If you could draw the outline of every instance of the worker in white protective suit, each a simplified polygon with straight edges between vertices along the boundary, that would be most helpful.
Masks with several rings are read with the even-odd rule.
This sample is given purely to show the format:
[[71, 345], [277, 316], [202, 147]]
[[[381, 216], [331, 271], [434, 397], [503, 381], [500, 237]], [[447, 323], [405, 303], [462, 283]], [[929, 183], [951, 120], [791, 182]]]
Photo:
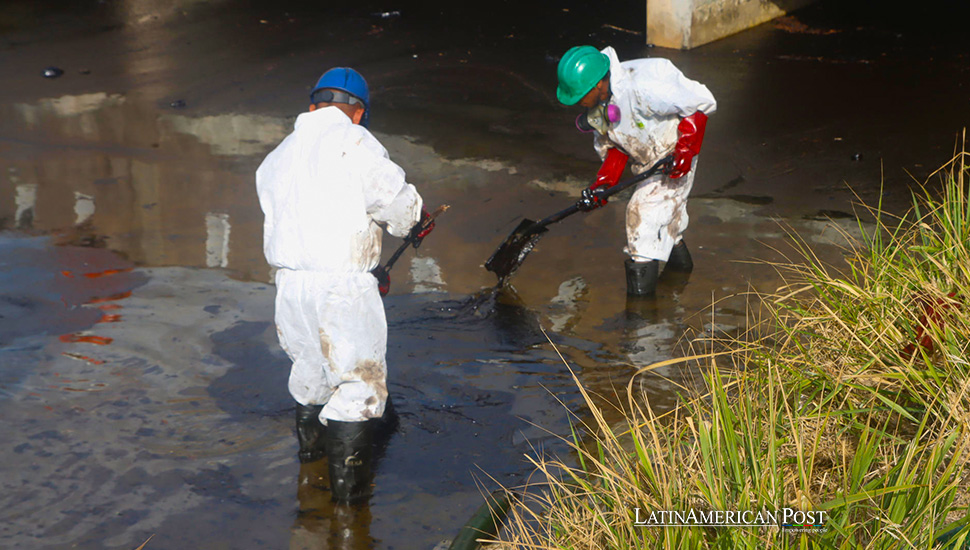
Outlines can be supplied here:
[[[565, 105], [579, 105], [587, 109], [576, 121], [580, 130], [594, 133], [594, 148], [604, 161], [590, 189], [615, 186], [629, 159], [634, 173], [643, 173], [665, 156], [672, 153], [675, 160], [671, 169], [640, 182], [628, 204], [626, 216], [627, 244], [626, 276], [628, 296], [646, 296], [655, 294], [660, 262], [667, 262], [663, 273], [674, 272], [689, 273], [694, 266], [682, 236], [688, 225], [686, 204], [693, 182], [698, 153], [702, 143], [707, 117], [716, 107], [715, 99], [706, 86], [687, 78], [668, 60], [660, 58], [637, 59], [621, 63], [611, 46], [599, 51], [591, 46], [578, 46], [567, 51], [558, 64], [558, 99]], [[590, 207], [602, 206], [606, 200], [597, 200]]]
[[405, 181], [405, 172], [388, 158], [388, 152], [366, 128], [369, 112], [369, 95], [366, 80], [351, 68], [335, 68], [324, 73], [312, 90], [309, 111], [298, 116], [293, 132], [263, 160], [256, 173], [257, 192], [264, 215], [264, 253], [269, 264], [277, 269], [275, 277], [277, 289], [275, 318], [280, 345], [292, 361], [288, 387], [297, 404], [297, 430], [302, 464], [328, 456], [333, 500], [352, 502], [369, 495], [371, 445], [375, 420], [382, 417], [388, 397], [385, 362], [387, 327], [381, 296], [386, 293], [389, 279], [380, 283], [372, 273], [381, 258], [382, 226], [393, 236], [422, 239], [434, 226], [415, 187]]

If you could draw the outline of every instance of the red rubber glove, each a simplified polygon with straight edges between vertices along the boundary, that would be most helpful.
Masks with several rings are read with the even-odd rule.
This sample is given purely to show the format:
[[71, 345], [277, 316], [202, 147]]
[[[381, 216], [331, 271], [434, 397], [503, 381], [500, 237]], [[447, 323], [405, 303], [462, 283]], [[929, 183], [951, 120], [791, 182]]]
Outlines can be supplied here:
[[682, 118], [678, 126], [679, 138], [674, 150], [674, 163], [668, 177], [675, 180], [685, 175], [690, 171], [693, 158], [699, 153], [703, 139], [708, 117], [700, 110], [689, 116]]
[[413, 240], [414, 238], [413, 247], [418, 248], [423, 240], [435, 227], [435, 223], [425, 208], [422, 208], [421, 217], [418, 223], [412, 228], [411, 233]]
[[371, 271], [371, 274], [377, 279], [380, 296], [384, 297], [388, 294], [390, 286], [390, 281], [389, 272], [380, 265]]
[[[595, 182], [588, 187], [591, 192], [601, 187], [609, 188], [615, 185], [619, 180], [626, 166], [629, 156], [623, 152], [616, 148], [610, 148], [604, 161], [597, 173]], [[595, 205], [594, 208], [602, 206], [607, 204], [607, 200], [596, 197], [594, 200]]]
[[432, 220], [430, 215], [424, 207], [421, 214], [421, 219], [419, 223], [419, 227], [425, 227], [418, 233], [417, 238], [422, 239], [425, 237], [433, 230], [435, 226], [435, 222]]

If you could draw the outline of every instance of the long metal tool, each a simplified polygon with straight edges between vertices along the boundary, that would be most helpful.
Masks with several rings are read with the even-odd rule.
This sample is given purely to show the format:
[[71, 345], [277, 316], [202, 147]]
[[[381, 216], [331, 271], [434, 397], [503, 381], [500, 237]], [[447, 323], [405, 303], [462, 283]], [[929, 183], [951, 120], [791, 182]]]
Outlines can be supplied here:
[[383, 273], [385, 276], [390, 270], [399, 258], [409, 246], [417, 247], [420, 243], [417, 238], [417, 234], [425, 229], [442, 213], [449, 209], [451, 205], [443, 204], [434, 210], [420, 227], [413, 229], [398, 248], [383, 266], [379, 265], [371, 271], [379, 281], [383, 279], [379, 276]]
[[526, 257], [533, 249], [546, 231], [548, 226], [580, 211], [590, 211], [597, 200], [606, 199], [672, 166], [673, 157], [668, 155], [653, 165], [649, 170], [623, 181], [609, 188], [601, 188], [594, 191], [584, 190], [582, 198], [572, 205], [537, 222], [524, 218], [520, 223], [485, 263], [485, 268], [498, 276], [498, 286], [503, 286], [521, 265]]

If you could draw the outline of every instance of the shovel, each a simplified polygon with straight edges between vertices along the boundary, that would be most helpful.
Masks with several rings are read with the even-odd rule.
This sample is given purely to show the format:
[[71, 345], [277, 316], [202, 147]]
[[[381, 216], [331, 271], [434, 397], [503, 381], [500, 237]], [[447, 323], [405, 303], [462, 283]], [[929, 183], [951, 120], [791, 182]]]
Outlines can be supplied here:
[[608, 188], [601, 188], [594, 191], [587, 189], [583, 191], [582, 198], [572, 205], [537, 222], [524, 218], [515, 229], [485, 263], [485, 268], [497, 275], [499, 287], [503, 286], [521, 265], [526, 257], [534, 248], [544, 233], [548, 231], [548, 226], [578, 212], [591, 210], [596, 201], [608, 198], [635, 184], [645, 180], [672, 165], [673, 159], [671, 154], [660, 160], [648, 170]]

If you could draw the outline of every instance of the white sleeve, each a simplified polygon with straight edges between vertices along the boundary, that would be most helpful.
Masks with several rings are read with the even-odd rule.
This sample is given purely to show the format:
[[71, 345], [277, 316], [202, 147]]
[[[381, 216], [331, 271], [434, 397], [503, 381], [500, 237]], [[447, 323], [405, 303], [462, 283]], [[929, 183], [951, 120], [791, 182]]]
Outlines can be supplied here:
[[405, 183], [397, 194], [387, 205], [372, 216], [375, 221], [386, 224], [387, 232], [397, 237], [405, 237], [414, 225], [420, 221], [423, 202], [415, 187], [411, 184]]
[[593, 143], [594, 148], [601, 160], [605, 160], [609, 149], [616, 147], [616, 146], [609, 137], [603, 135], [598, 132], [594, 132]]
[[362, 146], [358, 149], [360, 166], [363, 180], [363, 190], [367, 214], [376, 222], [385, 224], [388, 232], [397, 237], [404, 237], [420, 219], [423, 202], [414, 186], [406, 182], [404, 169], [389, 159], [386, 150], [368, 132], [360, 142]]

